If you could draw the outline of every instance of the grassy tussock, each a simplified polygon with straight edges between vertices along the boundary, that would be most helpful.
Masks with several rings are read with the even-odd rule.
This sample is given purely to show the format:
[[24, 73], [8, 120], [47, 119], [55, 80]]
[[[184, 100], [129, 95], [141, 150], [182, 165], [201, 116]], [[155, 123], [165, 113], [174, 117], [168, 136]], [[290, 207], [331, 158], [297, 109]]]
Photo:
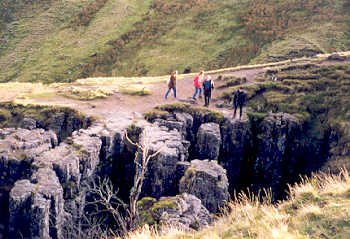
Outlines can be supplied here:
[[151, 122], [157, 118], [164, 118], [170, 113], [175, 113], [177, 112], [182, 113], [186, 113], [190, 114], [195, 117], [197, 116], [201, 116], [205, 118], [207, 122], [214, 122], [220, 124], [224, 121], [224, 115], [220, 112], [213, 110], [212, 110], [205, 108], [197, 108], [193, 107], [189, 104], [183, 103], [171, 103], [173, 104], [168, 104], [156, 106], [154, 109], [149, 111], [144, 114], [146, 119]]
[[250, 197], [246, 195], [240, 195], [236, 201], [230, 203], [228, 208], [224, 211], [222, 216], [218, 218], [213, 226], [198, 232], [188, 233], [179, 231], [173, 228], [166, 230], [161, 234], [147, 226], [129, 235], [128, 239], [200, 239], [205, 238], [216, 239], [254, 238], [261, 239], [265, 238], [282, 239], [332, 238], [350, 238], [350, 175], [345, 169], [338, 175], [316, 174], [307, 179], [305, 178], [301, 183], [290, 188], [290, 198], [275, 205], [271, 204], [267, 198], [263, 201], [257, 197]]
[[67, 98], [68, 98], [76, 100], [81, 100], [85, 101], [88, 100], [92, 100], [106, 98], [111, 95], [113, 94], [113, 90], [106, 89], [102, 88], [92, 89], [87, 89], [75, 87], [67, 87], [66, 89], [60, 90], [56, 93]]
[[58, 113], [63, 113], [63, 114], [76, 119], [78, 121], [83, 122], [84, 126], [82, 127], [87, 127], [89, 121], [93, 121], [93, 118], [88, 119], [85, 114], [79, 111], [72, 109], [68, 107], [56, 106], [35, 105], [31, 104], [24, 104], [13, 102], [0, 102], [0, 128], [18, 127], [22, 122], [24, 118], [31, 118], [36, 120], [40, 126], [40, 127], [47, 128], [55, 123], [52, 116]]

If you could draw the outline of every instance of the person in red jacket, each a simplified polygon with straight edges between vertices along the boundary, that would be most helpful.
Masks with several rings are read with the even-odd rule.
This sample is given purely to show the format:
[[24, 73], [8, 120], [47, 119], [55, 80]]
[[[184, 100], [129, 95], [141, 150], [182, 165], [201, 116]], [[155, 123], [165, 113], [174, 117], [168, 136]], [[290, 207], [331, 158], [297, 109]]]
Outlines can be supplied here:
[[194, 83], [195, 91], [193, 97], [194, 100], [196, 100], [196, 96], [199, 90], [199, 98], [202, 98], [202, 90], [201, 86], [202, 80], [204, 76], [204, 71], [201, 71], [194, 79]]

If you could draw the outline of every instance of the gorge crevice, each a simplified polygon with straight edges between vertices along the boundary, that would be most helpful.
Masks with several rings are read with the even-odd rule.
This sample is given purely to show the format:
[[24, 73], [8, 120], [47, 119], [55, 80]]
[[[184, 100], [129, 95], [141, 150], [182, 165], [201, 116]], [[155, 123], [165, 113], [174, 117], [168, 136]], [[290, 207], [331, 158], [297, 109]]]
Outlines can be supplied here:
[[[329, 156], [330, 145], [335, 139], [332, 131], [316, 137], [310, 134], [310, 123], [282, 113], [266, 114], [249, 113], [247, 119], [235, 120], [229, 115], [214, 117], [207, 112], [193, 113], [173, 111], [162, 117], [156, 117], [150, 122], [123, 113], [114, 119], [86, 123], [87, 128], [80, 127], [90, 120], [74, 119], [74, 115], [67, 118], [51, 130], [40, 129], [37, 122], [31, 129], [3, 129], [1, 134], [2, 146], [0, 174], [4, 177], [1, 181], [1, 207], [0, 232], [3, 237], [21, 238], [64, 238], [64, 224], [67, 216], [76, 219], [84, 215], [87, 188], [83, 185], [96, 176], [109, 177], [118, 190], [118, 196], [127, 202], [135, 171], [134, 159], [137, 148], [128, 142], [125, 136], [126, 132], [133, 141], [142, 144], [148, 142], [151, 154], [162, 148], [159, 154], [150, 161], [143, 188], [141, 197], [151, 197], [161, 201], [174, 200], [174, 196], [181, 194], [184, 199], [189, 197], [183, 193], [191, 194], [200, 199], [204, 207], [198, 211], [199, 215], [209, 215], [205, 210], [215, 213], [234, 192], [247, 189], [254, 193], [265, 188], [271, 188], [275, 201], [284, 198], [287, 185], [299, 181], [299, 174], [306, 175], [318, 169]], [[15, 227], [20, 220], [28, 220], [27, 226], [22, 228]], [[203, 225], [213, 220], [206, 216]], [[181, 215], [187, 217], [189, 213], [184, 210]], [[36, 120], [25, 115], [26, 121]], [[156, 222], [161, 218], [157, 213]], [[64, 133], [58, 129], [68, 129]], [[189, 227], [194, 227], [191, 220]], [[16, 149], [12, 145], [20, 145]]]

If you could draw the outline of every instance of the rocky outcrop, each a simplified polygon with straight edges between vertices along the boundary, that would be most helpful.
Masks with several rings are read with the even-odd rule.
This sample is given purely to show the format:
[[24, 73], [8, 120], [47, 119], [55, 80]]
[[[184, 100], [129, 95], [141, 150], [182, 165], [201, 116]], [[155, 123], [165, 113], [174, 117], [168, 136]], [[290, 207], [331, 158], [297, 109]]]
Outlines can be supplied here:
[[[176, 168], [178, 162], [187, 160], [188, 156], [188, 148], [190, 144], [188, 141], [184, 140], [182, 136], [177, 129], [170, 130], [164, 126], [160, 126], [156, 123], [150, 126], [146, 126], [140, 137], [140, 144], [149, 147], [149, 153], [152, 154], [158, 151], [160, 152], [150, 160], [148, 167], [148, 171], [145, 182], [143, 192], [147, 195], [158, 198], [164, 195], [174, 195], [177, 193]], [[143, 155], [141, 151], [139, 155]]]
[[[88, 130], [77, 131], [65, 142], [57, 146], [58, 142], [56, 135], [51, 131], [46, 131], [42, 129], [35, 129], [31, 130], [23, 129], [2, 129], [0, 131], [1, 139], [0, 144], [2, 148], [0, 166], [0, 175], [5, 179], [0, 181], [6, 186], [11, 186], [16, 182], [14, 188], [10, 191], [9, 195], [3, 195], [0, 199], [1, 203], [9, 206], [10, 210], [0, 216], [3, 222], [9, 220], [9, 235], [13, 238], [21, 238], [20, 234], [27, 238], [62, 238], [61, 233], [63, 218], [66, 212], [77, 214], [73, 216], [81, 215], [84, 207], [84, 198], [80, 196], [84, 194], [84, 190], [81, 186], [81, 182], [88, 179], [94, 173], [99, 162], [100, 156], [101, 142], [100, 138]], [[18, 228], [17, 224], [23, 220], [28, 220], [24, 227]], [[49, 226], [49, 221], [54, 224]]]
[[84, 200], [80, 196], [84, 194], [84, 187], [81, 185], [83, 181], [87, 181], [95, 172], [100, 160], [100, 152], [102, 144], [100, 138], [94, 135], [94, 127], [89, 130], [81, 130], [74, 132], [72, 136], [66, 142], [62, 143], [54, 149], [44, 153], [39, 157], [34, 160], [32, 167], [34, 169], [47, 168], [54, 169], [64, 190], [65, 207], [68, 207], [67, 211], [80, 213], [81, 214], [84, 207]]
[[234, 188], [238, 185], [241, 173], [242, 164], [246, 162], [247, 155], [255, 153], [250, 151], [248, 146], [250, 141], [251, 135], [250, 123], [248, 119], [241, 120], [237, 120], [230, 118], [226, 118], [225, 122], [221, 125], [222, 145], [220, 155], [219, 163], [227, 170], [227, 174], [230, 185], [230, 192], [233, 192]]
[[196, 149], [198, 156], [199, 159], [201, 159], [218, 160], [220, 152], [220, 147], [222, 142], [220, 132], [220, 128], [219, 124], [213, 123], [205, 123], [200, 126], [197, 135]]
[[71, 136], [73, 132], [78, 130], [82, 128], [87, 128], [91, 123], [91, 119], [84, 116], [78, 112], [70, 109], [63, 108], [62, 110], [56, 109], [48, 110], [42, 114], [47, 115], [36, 120], [36, 127], [54, 131], [58, 138], [59, 142], [63, 141], [65, 138]]
[[152, 224], [157, 223], [176, 228], [184, 231], [197, 230], [201, 228], [209, 226], [213, 221], [213, 217], [206, 208], [202, 205], [201, 200], [190, 194], [185, 193], [172, 197], [162, 197], [157, 201], [151, 198], [145, 198], [139, 201], [138, 205], [139, 205], [141, 220], [144, 223], [150, 223]]
[[180, 193], [187, 193], [192, 194], [199, 198], [202, 202], [202, 203], [210, 212], [214, 213], [218, 212], [220, 208], [224, 206], [227, 202], [229, 197], [228, 190], [228, 182], [226, 174], [226, 170], [221, 167], [216, 161], [202, 160], [193, 160], [190, 167], [185, 171], [185, 175], [180, 179], [179, 189]]
[[63, 190], [54, 171], [48, 168], [41, 168], [32, 176], [31, 180], [21, 180], [16, 182], [14, 187], [11, 191], [10, 196], [10, 207], [9, 205], [10, 218], [9, 237], [14, 239], [19, 238], [35, 238], [39, 239], [62, 238], [62, 225], [64, 218], [64, 210]]
[[6, 129], [0, 129], [0, 212], [0, 238], [2, 237], [6, 238], [8, 229], [7, 227], [9, 222], [9, 194], [16, 181], [21, 179], [30, 178], [32, 173], [31, 164], [36, 157], [50, 150], [58, 144], [57, 136], [51, 131], [46, 131], [42, 129], [35, 129], [31, 130], [25, 129], [20, 129], [8, 128]]
[[26, 177], [28, 178], [31, 174], [30, 169], [31, 162], [37, 157], [43, 153], [48, 151], [58, 144], [56, 135], [51, 131], [46, 131], [42, 129], [29, 130], [25, 129], [19, 129], [10, 128], [6, 129], [0, 129], [0, 186], [8, 185], [12, 185], [19, 179]]
[[303, 149], [302, 150], [300, 143], [303, 136], [303, 131], [302, 126], [298, 119], [291, 115], [282, 113], [270, 114], [266, 116], [259, 126], [259, 131], [254, 140], [254, 146], [256, 150], [256, 159], [254, 163], [254, 183], [256, 188], [267, 187], [271, 187], [272, 191], [277, 195], [283, 193], [284, 189], [282, 185], [286, 184], [286, 180], [293, 175], [297, 176], [296, 173], [299, 170], [297, 161], [303, 159], [299, 156]]
[[[128, 199], [134, 176], [138, 169], [135, 163], [135, 152], [138, 151], [136, 162], [141, 163], [142, 153], [148, 151], [148, 155], [154, 154], [148, 165], [141, 195], [153, 197], [151, 211], [152, 221], [177, 226], [185, 230], [194, 229], [208, 225], [212, 219], [208, 212], [217, 213], [226, 203], [229, 197], [228, 188], [230, 182], [230, 192], [248, 187], [254, 192], [270, 186], [275, 193], [282, 193], [289, 178], [298, 174], [300, 165], [305, 161], [304, 149], [305, 145], [302, 123], [289, 114], [251, 114], [248, 119], [238, 120], [211, 112], [193, 111], [193, 114], [172, 112], [154, 120], [152, 124], [140, 119], [135, 122], [135, 116], [121, 113], [119, 117], [104, 122], [96, 121], [89, 128], [76, 130], [70, 135], [64, 133], [58, 138], [54, 132], [37, 128], [41, 123], [35, 119], [28, 118], [21, 121], [27, 129], [0, 129], [0, 177], [5, 180], [0, 180], [0, 203], [6, 210], [0, 216], [0, 225], [3, 221], [10, 229], [10, 235], [14, 238], [21, 234], [29, 238], [63, 238], [62, 227], [64, 218], [73, 220], [81, 218], [84, 212], [86, 192], [85, 183], [96, 175], [109, 176], [123, 199]], [[70, 125], [55, 130], [72, 129], [79, 126], [72, 121]], [[126, 132], [133, 142], [138, 142], [139, 148], [126, 140]], [[59, 115], [52, 120], [45, 121], [48, 125], [58, 119]], [[26, 225], [21, 228], [15, 227], [18, 223]]]
[[185, 129], [186, 129], [185, 133], [183, 130], [182, 133], [185, 138], [190, 140], [194, 137], [193, 134], [192, 130], [193, 124], [193, 118], [190, 114], [186, 113], [175, 113], [175, 116], [176, 120], [182, 123], [183, 123]]
[[193, 126], [193, 118], [190, 114], [186, 113], [173, 113], [175, 114], [170, 114], [165, 117], [165, 119], [156, 119], [154, 122], [159, 126], [164, 126], [170, 130], [177, 129], [184, 138], [193, 138], [192, 128]]

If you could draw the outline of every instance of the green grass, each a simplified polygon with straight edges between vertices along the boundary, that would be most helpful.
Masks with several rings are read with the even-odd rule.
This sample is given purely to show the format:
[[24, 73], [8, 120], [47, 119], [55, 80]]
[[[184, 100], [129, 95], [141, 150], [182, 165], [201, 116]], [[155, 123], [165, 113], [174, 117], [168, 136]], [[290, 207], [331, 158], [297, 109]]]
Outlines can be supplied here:
[[14, 26], [13, 39], [3, 46], [4, 50], [1, 55], [0, 65], [3, 70], [0, 76], [0, 81], [7, 81], [13, 79], [20, 81], [68, 82], [76, 80], [81, 71], [81, 65], [92, 55], [105, 50], [108, 46], [108, 41], [117, 38], [131, 27], [134, 22], [138, 21], [147, 9], [150, 1], [109, 1], [97, 12], [95, 16], [86, 27], [71, 27], [72, 18], [79, 13], [87, 3], [92, 1], [83, 0], [71, 1], [66, 0], [64, 1], [52, 1], [51, 7], [47, 10], [43, 10], [39, 15], [34, 12], [30, 16], [22, 18], [13, 24]]
[[[319, 52], [329, 52], [350, 50], [349, 19], [349, 7], [344, 0], [324, 0], [311, 1], [293, 0], [285, 1], [273, 0], [273, 4], [267, 4], [262, 0], [253, 1], [227, 0], [222, 1], [216, 0], [211, 1], [179, 0], [174, 1], [158, 0], [123, 0], [117, 1], [107, 0], [53, 0], [46, 2], [38, 1], [35, 7], [27, 4], [16, 6], [11, 14], [15, 17], [5, 25], [12, 31], [0, 29], [0, 82], [13, 81], [71, 82], [79, 78], [95, 76], [117, 76], [164, 75], [175, 69], [182, 71], [188, 66], [193, 71], [216, 69], [250, 63], [268, 62], [310, 55]], [[278, 17], [282, 12], [285, 18]], [[260, 14], [265, 11], [265, 15]]]

